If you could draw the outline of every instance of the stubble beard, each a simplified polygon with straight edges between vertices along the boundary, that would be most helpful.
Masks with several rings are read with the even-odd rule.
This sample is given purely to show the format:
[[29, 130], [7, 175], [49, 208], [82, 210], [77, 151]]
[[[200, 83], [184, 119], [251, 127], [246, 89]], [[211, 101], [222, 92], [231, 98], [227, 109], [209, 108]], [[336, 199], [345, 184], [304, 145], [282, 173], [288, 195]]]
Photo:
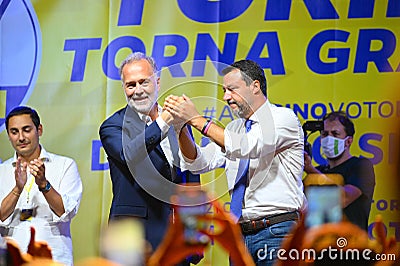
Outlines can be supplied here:
[[237, 107], [236, 109], [232, 109], [233, 112], [237, 117], [247, 119], [249, 115], [251, 112], [251, 107], [250, 109], [249, 105], [240, 103], [236, 103]]

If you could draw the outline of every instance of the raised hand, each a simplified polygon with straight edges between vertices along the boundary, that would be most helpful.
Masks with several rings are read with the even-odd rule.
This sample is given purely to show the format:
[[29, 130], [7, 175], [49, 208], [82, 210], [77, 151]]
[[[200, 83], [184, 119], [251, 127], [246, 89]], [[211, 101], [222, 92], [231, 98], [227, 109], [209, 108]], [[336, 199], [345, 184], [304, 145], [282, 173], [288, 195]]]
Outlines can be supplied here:
[[16, 185], [20, 192], [21, 191], [22, 191], [27, 181], [27, 164], [26, 162], [22, 162], [22, 158], [18, 158], [16, 162], [15, 172], [15, 177]]
[[30, 172], [35, 179], [35, 183], [40, 187], [42, 187], [46, 186], [46, 183], [47, 181], [45, 177], [45, 166], [43, 161], [39, 159], [35, 159], [31, 161], [30, 160], [29, 169], [30, 167]]
[[164, 104], [164, 108], [169, 112], [170, 112], [174, 119], [180, 120], [184, 123], [188, 123], [191, 124], [191, 121], [195, 118], [200, 116], [200, 115], [192, 101], [191, 102], [190, 98], [185, 95], [180, 96], [170, 95], [165, 100]]
[[52, 259], [51, 249], [45, 241], [36, 241], [35, 238], [35, 234], [36, 232], [33, 226], [30, 228], [31, 236], [30, 241], [28, 247], [27, 253], [31, 255], [32, 257], [37, 258], [45, 258]]
[[19, 245], [12, 239], [7, 239], [7, 248], [10, 259], [10, 265], [20, 266], [21, 265], [53, 265], [55, 266], [62, 265], [52, 260], [51, 250], [47, 243], [43, 241], [35, 241], [35, 230], [33, 226], [30, 229], [31, 236], [30, 241], [28, 247], [27, 253], [21, 252]]

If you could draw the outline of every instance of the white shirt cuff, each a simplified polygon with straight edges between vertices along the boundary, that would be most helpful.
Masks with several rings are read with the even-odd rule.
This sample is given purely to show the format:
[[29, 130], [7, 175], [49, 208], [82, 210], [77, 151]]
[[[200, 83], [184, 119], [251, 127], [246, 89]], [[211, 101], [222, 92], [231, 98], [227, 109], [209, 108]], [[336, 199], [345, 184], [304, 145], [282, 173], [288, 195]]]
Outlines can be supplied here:
[[163, 137], [165, 137], [167, 134], [169, 130], [170, 126], [159, 116], [155, 120], [157, 124], [161, 130], [162, 136]]

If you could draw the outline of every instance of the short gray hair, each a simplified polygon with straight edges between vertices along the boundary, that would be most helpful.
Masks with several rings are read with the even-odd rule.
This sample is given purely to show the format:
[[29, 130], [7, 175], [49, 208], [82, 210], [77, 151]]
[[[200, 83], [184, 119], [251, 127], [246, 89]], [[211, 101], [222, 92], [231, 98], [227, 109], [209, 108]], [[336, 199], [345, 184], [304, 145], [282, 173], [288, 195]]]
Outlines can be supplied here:
[[134, 52], [126, 57], [121, 63], [120, 67], [119, 68], [119, 74], [122, 80], [122, 71], [125, 65], [130, 64], [130, 63], [142, 60], [146, 60], [149, 63], [153, 70], [153, 73], [157, 74], [158, 71], [156, 63], [154, 59], [154, 58], [145, 55], [144, 53], [140, 52]]

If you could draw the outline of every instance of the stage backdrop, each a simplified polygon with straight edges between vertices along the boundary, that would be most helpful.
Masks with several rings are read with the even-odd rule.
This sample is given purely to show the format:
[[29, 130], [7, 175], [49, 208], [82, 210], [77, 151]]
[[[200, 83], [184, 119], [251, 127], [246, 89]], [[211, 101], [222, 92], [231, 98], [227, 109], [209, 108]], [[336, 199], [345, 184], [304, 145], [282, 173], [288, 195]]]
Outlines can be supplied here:
[[[343, 110], [354, 120], [357, 129], [351, 153], [371, 159], [375, 166], [376, 186], [370, 221], [378, 214], [383, 216], [388, 235], [400, 240], [399, 202], [398, 183], [399, 174], [400, 58], [400, 0], [303, 1], [297, 0], [176, 0], [156, 1], [134, 0], [88, 0], [84, 1], [38, 0], [1, 0], [0, 5], [0, 157], [3, 161], [14, 155], [3, 126], [5, 115], [16, 105], [28, 105], [38, 109], [45, 130], [41, 142], [47, 150], [74, 158], [78, 164], [84, 187], [84, 191], [80, 210], [72, 225], [75, 261], [99, 254], [99, 238], [102, 227], [106, 224], [111, 200], [111, 187], [107, 161], [99, 139], [98, 130], [101, 123], [114, 112], [126, 104], [117, 69], [122, 59], [134, 50], [154, 56], [161, 70], [162, 93], [160, 103], [168, 93], [183, 94], [196, 98], [201, 113], [225, 124], [235, 118], [222, 101], [219, 67], [211, 61], [229, 64], [236, 60], [248, 58], [256, 61], [264, 68], [268, 81], [268, 96], [271, 102], [292, 108], [302, 122], [320, 119], [326, 112]], [[202, 181], [210, 191], [219, 195], [221, 203], [229, 210], [223, 170], [203, 176]], [[215, 242], [207, 252], [202, 265], [227, 265], [226, 254]], [[317, 132], [308, 139], [313, 144], [314, 164], [323, 163]], [[203, 145], [208, 141], [196, 133], [196, 140]]]

